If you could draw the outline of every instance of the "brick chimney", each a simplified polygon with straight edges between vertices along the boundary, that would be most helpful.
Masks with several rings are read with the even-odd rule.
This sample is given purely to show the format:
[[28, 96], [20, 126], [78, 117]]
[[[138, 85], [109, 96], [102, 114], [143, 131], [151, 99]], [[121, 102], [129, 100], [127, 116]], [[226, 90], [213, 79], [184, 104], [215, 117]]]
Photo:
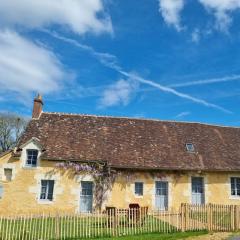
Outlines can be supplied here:
[[32, 118], [35, 119], [39, 118], [42, 111], [43, 105], [42, 97], [39, 93], [36, 98], [35, 96], [34, 102], [32, 114]]

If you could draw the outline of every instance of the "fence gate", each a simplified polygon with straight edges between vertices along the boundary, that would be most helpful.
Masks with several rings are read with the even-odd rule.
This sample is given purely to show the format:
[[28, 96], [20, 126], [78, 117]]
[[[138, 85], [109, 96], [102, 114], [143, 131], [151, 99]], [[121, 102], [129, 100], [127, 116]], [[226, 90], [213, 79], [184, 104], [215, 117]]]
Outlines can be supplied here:
[[234, 205], [229, 205], [207, 204], [205, 205], [183, 204], [181, 209], [182, 223], [182, 230], [202, 230], [206, 229], [210, 231], [233, 231], [239, 229], [239, 210], [238, 206]]

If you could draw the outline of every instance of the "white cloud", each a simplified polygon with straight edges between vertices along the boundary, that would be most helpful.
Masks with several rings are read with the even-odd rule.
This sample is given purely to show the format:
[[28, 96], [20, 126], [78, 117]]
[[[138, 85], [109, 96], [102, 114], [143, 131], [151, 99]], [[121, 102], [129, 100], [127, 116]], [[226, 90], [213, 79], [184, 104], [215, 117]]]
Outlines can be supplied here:
[[138, 83], [133, 80], [130, 79], [128, 80], [121, 79], [109, 86], [104, 90], [102, 96], [100, 100], [100, 107], [108, 107], [118, 105], [124, 105], [124, 106], [128, 104], [132, 96], [137, 89], [138, 87]]
[[191, 35], [192, 41], [192, 42], [197, 43], [200, 41], [200, 32], [198, 28], [195, 28]]
[[176, 88], [192, 86], [199, 85], [205, 85], [224, 82], [236, 81], [240, 81], [240, 75], [230, 75], [232, 76], [227, 76], [219, 78], [212, 78], [203, 80], [199, 80], [187, 82], [178, 83], [169, 85], [168, 87]]
[[220, 31], [227, 32], [230, 25], [231, 25], [232, 19], [230, 15], [231, 12], [235, 10], [240, 8], [240, 0], [199, 0], [199, 1], [205, 8], [213, 13], [216, 19], [216, 28], [220, 30]]
[[[59, 26], [69, 31], [79, 34], [84, 34], [90, 32], [97, 34], [104, 32], [112, 33], [112, 28], [111, 19], [104, 9], [103, 0], [43, 0], [39, 1], [25, 0], [0, 0], [0, 87], [0, 94], [5, 101], [16, 98], [27, 104], [33, 92], [39, 92], [43, 94], [57, 93], [61, 94], [61, 90], [68, 88], [70, 83], [64, 80], [70, 80], [71, 76], [67, 73], [55, 54], [40, 43], [38, 44], [18, 34], [17, 31], [19, 27], [30, 30], [35, 29], [45, 30], [54, 26]], [[97, 56], [107, 59], [111, 57], [107, 55]], [[78, 89], [79, 85], [74, 88]]]
[[10, 30], [6, 31], [0, 31], [0, 84], [1, 86], [0, 91], [6, 100], [11, 98], [11, 93], [20, 97], [24, 101], [33, 91], [47, 94], [52, 92], [59, 91], [64, 83], [64, 79], [67, 77], [60, 62], [55, 55], [51, 51], [24, 38], [15, 32]]
[[[214, 15], [215, 19], [216, 19], [214, 28], [220, 31], [227, 33], [231, 24], [233, 20], [231, 15], [233, 11], [240, 9], [240, 0], [198, 0], [201, 5], [210, 13]], [[181, 25], [181, 13], [188, 1], [182, 0], [159, 0], [159, 10], [164, 20], [167, 24], [175, 27], [177, 31], [181, 31], [183, 28]], [[199, 31], [195, 32], [196, 28], [192, 33], [191, 37], [193, 42], [197, 42], [200, 40]]]
[[123, 71], [118, 71], [122, 74], [135, 80], [143, 84], [145, 84], [156, 88], [160, 90], [161, 91], [172, 94], [180, 98], [189, 100], [195, 103], [197, 103], [205, 106], [208, 107], [217, 109], [226, 113], [232, 113], [232, 112], [222, 107], [199, 98], [197, 98], [188, 94], [187, 94], [177, 91], [174, 89], [170, 87], [166, 86], [164, 86], [158, 83], [151, 80], [145, 79], [139, 76], [134, 73], [130, 73]]
[[159, 10], [164, 20], [168, 25], [172, 25], [179, 31], [182, 29], [180, 21], [181, 21], [180, 13], [184, 7], [184, 0], [159, 0]]
[[182, 118], [183, 118], [191, 114], [189, 111], [186, 111], [182, 112], [176, 115], [175, 118], [179, 118], [177, 119]]
[[[83, 34], [90, 31], [90, 32], [99, 33], [106, 31], [107, 32], [112, 32], [112, 27], [110, 18], [104, 11], [103, 5], [101, 0], [20, 0], [0, 0], [0, 26], [4, 27], [19, 26], [32, 29], [37, 28], [47, 27], [53, 25], [60, 25], [70, 29], [74, 32], [79, 34]], [[98, 15], [101, 14], [101, 17]]]
[[87, 52], [97, 59], [103, 64], [116, 65], [117, 61], [116, 55], [115, 57], [114, 55], [104, 52], [98, 52], [90, 46], [86, 45], [81, 43], [76, 40], [66, 37], [62, 36], [55, 32], [46, 30], [42, 30], [46, 33], [55, 38], [70, 44], [82, 50]]

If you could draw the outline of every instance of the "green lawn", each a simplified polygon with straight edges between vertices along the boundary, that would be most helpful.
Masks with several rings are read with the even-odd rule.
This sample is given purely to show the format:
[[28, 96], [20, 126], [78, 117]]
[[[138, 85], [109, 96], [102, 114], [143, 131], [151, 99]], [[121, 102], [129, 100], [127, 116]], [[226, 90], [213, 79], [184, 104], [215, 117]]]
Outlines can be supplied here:
[[[131, 236], [114, 237], [110, 238], [99, 238], [89, 239], [92, 240], [98, 240], [96, 239], [103, 240], [166, 240], [185, 239], [189, 237], [204, 235], [208, 233], [207, 231], [201, 231], [197, 232], [183, 232], [167, 234], [155, 234], [157, 233], [151, 234], [147, 234]], [[71, 240], [73, 239], [69, 239], [67, 240]]]

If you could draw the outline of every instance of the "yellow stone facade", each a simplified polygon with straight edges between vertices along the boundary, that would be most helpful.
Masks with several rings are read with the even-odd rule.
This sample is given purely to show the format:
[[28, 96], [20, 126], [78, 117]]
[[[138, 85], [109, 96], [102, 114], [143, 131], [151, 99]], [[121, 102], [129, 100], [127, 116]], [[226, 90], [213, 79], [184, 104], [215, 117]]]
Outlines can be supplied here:
[[[0, 200], [0, 214], [56, 212], [75, 212], [79, 211], [80, 183], [83, 180], [91, 181], [91, 176], [75, 176], [67, 172], [63, 173], [58, 171], [55, 166], [56, 162], [52, 161], [41, 160], [39, 166], [35, 168], [29, 169], [22, 166], [20, 158], [13, 158], [11, 152], [0, 158], [0, 183], [3, 188], [3, 194]], [[120, 208], [127, 208], [130, 203], [139, 203], [140, 206], [147, 206], [151, 209], [154, 209], [155, 199], [155, 181], [162, 180], [167, 181], [169, 187], [168, 200], [169, 210], [177, 210], [182, 203], [191, 203], [191, 176], [201, 176], [204, 178], [205, 194], [205, 203], [236, 204], [240, 204], [240, 197], [231, 197], [230, 177], [240, 177], [240, 172], [235, 173], [225, 172], [209, 172], [205, 173], [189, 172], [181, 172], [181, 174], [176, 172], [155, 173], [147, 172], [136, 172], [126, 175], [120, 175], [115, 181], [111, 190], [107, 195], [107, 199], [104, 203], [103, 208], [106, 206], [112, 206]], [[39, 200], [40, 188], [40, 183], [41, 179], [51, 179], [55, 180], [53, 202], [42, 202]], [[139, 181], [144, 182], [143, 192], [143, 196], [135, 196], [134, 189], [134, 182]], [[12, 181], [7, 181], [4, 175], [4, 168], [12, 168]]]

